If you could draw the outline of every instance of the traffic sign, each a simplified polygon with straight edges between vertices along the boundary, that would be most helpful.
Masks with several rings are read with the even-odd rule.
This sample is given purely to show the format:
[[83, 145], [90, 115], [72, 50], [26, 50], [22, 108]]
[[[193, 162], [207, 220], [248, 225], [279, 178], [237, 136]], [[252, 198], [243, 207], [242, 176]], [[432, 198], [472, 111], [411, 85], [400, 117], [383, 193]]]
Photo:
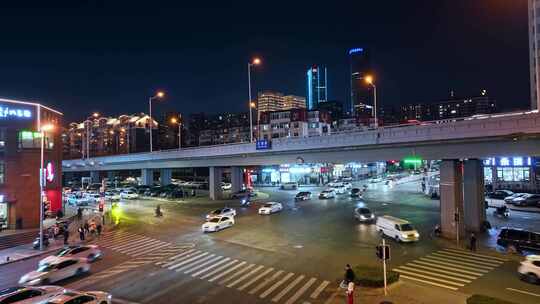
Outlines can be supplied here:
[[378, 245], [380, 246], [376, 246], [376, 254], [379, 259], [383, 260], [389, 260], [390, 258], [390, 246], [386, 245]]

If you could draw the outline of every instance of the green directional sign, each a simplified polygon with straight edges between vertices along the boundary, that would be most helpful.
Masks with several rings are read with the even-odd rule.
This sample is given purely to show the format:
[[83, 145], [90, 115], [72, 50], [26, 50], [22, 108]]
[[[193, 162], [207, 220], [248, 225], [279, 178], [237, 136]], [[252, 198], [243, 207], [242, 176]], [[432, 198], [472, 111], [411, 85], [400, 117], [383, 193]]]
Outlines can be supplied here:
[[405, 158], [404, 157], [403, 161], [405, 165], [421, 165], [423, 160], [422, 159], [421, 157], [417, 156], [410, 156]]

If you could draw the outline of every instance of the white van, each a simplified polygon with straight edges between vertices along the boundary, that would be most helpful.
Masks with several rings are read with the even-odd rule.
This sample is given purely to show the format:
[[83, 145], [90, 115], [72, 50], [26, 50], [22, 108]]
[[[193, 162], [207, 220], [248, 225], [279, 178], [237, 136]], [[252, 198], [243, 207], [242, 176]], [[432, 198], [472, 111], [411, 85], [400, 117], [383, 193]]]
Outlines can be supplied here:
[[398, 242], [411, 242], [419, 240], [419, 234], [408, 221], [394, 217], [386, 215], [377, 218], [376, 225], [377, 230], [382, 234], [395, 239]]
[[283, 183], [280, 188], [283, 190], [296, 190], [298, 187], [298, 183], [294, 182], [285, 182], [287, 183]]

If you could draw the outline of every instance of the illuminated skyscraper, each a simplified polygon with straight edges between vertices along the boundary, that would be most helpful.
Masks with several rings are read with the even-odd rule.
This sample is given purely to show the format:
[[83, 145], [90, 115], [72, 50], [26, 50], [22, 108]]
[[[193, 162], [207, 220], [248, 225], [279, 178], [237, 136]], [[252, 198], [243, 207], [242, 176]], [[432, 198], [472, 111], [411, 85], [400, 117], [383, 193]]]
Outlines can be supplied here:
[[313, 110], [317, 108], [318, 104], [327, 101], [327, 72], [326, 67], [314, 65], [308, 69], [307, 74], [307, 107], [309, 110]]
[[354, 48], [349, 50], [350, 68], [350, 87], [351, 89], [350, 94], [351, 98], [350, 103], [350, 110], [355, 116], [364, 117], [364, 118], [372, 116], [373, 104], [374, 104], [372, 87], [363, 80], [365, 76], [371, 73], [371, 66], [368, 53], [364, 48]]
[[540, 109], [540, 98], [538, 93], [540, 89], [540, 65], [539, 61], [540, 57], [540, 51], [539, 53], [538, 43], [540, 43], [540, 33], [538, 28], [540, 25], [539, 19], [540, 9], [540, 0], [529, 0], [529, 40], [530, 58], [529, 63], [530, 63], [531, 107], [533, 109]]

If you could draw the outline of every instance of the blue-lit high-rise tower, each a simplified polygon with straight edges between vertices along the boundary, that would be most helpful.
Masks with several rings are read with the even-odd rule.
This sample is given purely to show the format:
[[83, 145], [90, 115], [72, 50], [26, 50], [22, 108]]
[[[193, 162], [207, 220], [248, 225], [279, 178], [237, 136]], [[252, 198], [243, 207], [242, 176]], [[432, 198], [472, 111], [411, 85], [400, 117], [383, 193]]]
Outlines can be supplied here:
[[325, 102], [328, 100], [327, 91], [327, 72], [326, 67], [318, 65], [314, 65], [308, 69], [307, 74], [307, 94], [306, 105], [309, 110], [313, 110], [317, 108], [319, 103]]

